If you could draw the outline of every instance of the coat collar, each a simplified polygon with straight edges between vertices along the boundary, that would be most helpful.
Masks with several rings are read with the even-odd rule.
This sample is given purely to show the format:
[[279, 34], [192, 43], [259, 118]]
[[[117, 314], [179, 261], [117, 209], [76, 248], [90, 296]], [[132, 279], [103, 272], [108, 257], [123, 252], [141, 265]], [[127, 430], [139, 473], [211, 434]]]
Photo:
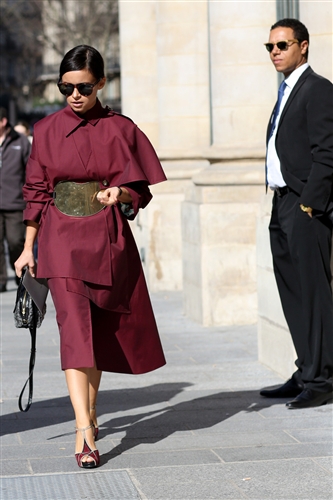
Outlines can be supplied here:
[[108, 111], [108, 108], [103, 108], [98, 98], [94, 107], [87, 111], [84, 115], [80, 115], [76, 113], [71, 109], [69, 105], [64, 108], [63, 112], [65, 120], [65, 133], [66, 137], [76, 130], [81, 125], [88, 123], [94, 126], [98, 123], [101, 118], [107, 115]]

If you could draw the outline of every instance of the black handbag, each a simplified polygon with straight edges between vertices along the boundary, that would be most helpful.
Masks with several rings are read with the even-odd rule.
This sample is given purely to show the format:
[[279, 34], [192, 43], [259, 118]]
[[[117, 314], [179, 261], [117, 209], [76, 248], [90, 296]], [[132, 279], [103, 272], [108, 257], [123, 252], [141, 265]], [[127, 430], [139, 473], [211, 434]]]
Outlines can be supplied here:
[[[29, 329], [31, 337], [31, 349], [29, 365], [29, 375], [20, 394], [18, 403], [20, 411], [27, 412], [32, 404], [33, 388], [33, 372], [35, 364], [36, 352], [36, 329], [42, 324], [46, 311], [46, 300], [48, 292], [47, 279], [41, 279], [33, 278], [28, 270], [24, 269], [21, 276], [17, 291], [15, 306], [13, 311], [15, 324], [16, 328], [25, 328]], [[22, 398], [26, 387], [29, 382], [29, 393], [27, 405], [24, 409], [22, 406]]]

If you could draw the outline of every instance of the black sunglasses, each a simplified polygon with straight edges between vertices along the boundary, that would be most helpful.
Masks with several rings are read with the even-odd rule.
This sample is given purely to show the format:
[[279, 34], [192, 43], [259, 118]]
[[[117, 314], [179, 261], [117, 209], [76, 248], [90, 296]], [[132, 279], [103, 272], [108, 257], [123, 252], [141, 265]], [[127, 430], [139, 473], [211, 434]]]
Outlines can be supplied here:
[[268, 52], [270, 53], [273, 51], [275, 44], [279, 50], [284, 51], [288, 50], [289, 46], [290, 46], [295, 43], [299, 43], [299, 40], [295, 39], [290, 39], [292, 40], [286, 40], [280, 41], [274, 44], [272, 43], [266, 43], [264, 44]]
[[92, 94], [93, 90], [93, 88], [100, 82], [100, 78], [99, 80], [94, 83], [95, 84], [85, 83], [80, 83], [75, 85], [73, 84], [68, 83], [58, 82], [57, 86], [58, 86], [60, 92], [64, 95], [68, 97], [72, 95], [74, 91], [75, 87], [77, 89], [80, 95], [84, 96], [88, 96]]

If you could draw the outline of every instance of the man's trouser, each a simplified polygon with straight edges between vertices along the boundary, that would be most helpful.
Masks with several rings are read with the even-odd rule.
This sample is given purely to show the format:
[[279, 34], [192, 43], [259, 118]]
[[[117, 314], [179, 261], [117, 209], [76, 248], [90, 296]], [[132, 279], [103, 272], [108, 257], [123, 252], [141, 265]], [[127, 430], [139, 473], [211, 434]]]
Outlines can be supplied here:
[[14, 270], [14, 264], [23, 250], [25, 238], [25, 226], [22, 219], [23, 213], [22, 211], [12, 211], [0, 210], [0, 286], [6, 284], [7, 280], [7, 267], [5, 255], [5, 240], [6, 240], [8, 249], [10, 265]]
[[298, 195], [292, 191], [281, 197], [274, 195], [271, 221], [269, 227], [274, 270], [276, 280], [283, 309], [297, 354], [298, 358], [296, 362], [300, 376], [306, 388], [326, 392], [332, 390], [333, 350], [333, 306], [331, 284], [331, 271], [330, 266], [332, 246], [332, 224], [326, 216], [311, 217], [300, 209]]

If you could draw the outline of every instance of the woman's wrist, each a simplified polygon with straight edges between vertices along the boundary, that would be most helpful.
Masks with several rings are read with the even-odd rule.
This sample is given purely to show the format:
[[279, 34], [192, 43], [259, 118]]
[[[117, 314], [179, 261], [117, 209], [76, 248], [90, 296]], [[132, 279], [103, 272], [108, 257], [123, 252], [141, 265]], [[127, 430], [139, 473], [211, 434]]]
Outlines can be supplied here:
[[32, 243], [29, 241], [24, 244], [24, 252], [28, 253], [32, 253], [33, 255], [34, 247], [34, 243]]
[[116, 188], [120, 191], [119, 192], [117, 196], [117, 200], [118, 200], [122, 203], [130, 204], [133, 200], [131, 195], [127, 189], [126, 187], [120, 187], [120, 186]]

